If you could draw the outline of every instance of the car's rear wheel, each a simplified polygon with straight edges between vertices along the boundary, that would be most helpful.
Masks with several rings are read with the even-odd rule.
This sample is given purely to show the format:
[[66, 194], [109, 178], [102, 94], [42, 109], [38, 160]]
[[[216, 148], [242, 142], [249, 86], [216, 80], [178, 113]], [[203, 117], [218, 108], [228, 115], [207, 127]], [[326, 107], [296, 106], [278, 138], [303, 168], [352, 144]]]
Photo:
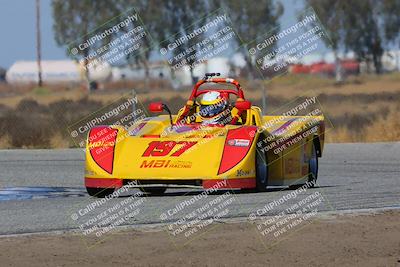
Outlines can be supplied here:
[[311, 156], [309, 162], [309, 173], [308, 182], [311, 184], [310, 187], [314, 187], [316, 183], [318, 176], [318, 160], [317, 151], [314, 143], [313, 143]]
[[[316, 148], [314, 143], [313, 142], [311, 155], [308, 163], [309, 165], [309, 171], [308, 178], [307, 183], [308, 181], [308, 187], [311, 188], [315, 186], [317, 180], [318, 174], [318, 158]], [[291, 189], [297, 189], [304, 185], [304, 182], [303, 184], [299, 184], [291, 185], [288, 187]]]
[[143, 192], [147, 194], [154, 195], [163, 195], [165, 192], [167, 188], [165, 187], [140, 187], [139, 189]]
[[267, 158], [265, 152], [261, 149], [257, 149], [256, 152], [256, 189], [258, 192], [262, 192], [266, 191], [267, 184], [268, 170]]
[[115, 190], [114, 188], [98, 188], [86, 187], [86, 189], [89, 195], [92, 196], [100, 198], [103, 198], [107, 196], [112, 194]]

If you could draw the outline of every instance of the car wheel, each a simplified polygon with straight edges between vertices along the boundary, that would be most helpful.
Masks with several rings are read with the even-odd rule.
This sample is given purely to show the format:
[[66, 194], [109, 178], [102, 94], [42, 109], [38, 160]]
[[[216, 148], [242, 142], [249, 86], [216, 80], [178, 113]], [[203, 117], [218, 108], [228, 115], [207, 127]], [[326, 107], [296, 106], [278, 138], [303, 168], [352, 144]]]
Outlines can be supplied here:
[[[315, 186], [317, 180], [318, 174], [318, 157], [316, 152], [316, 148], [314, 144], [314, 142], [312, 148], [311, 156], [309, 160], [309, 173], [307, 183], [308, 181], [309, 186], [307, 187], [312, 188]], [[290, 185], [289, 188], [290, 189], [294, 190], [299, 188], [305, 184], [296, 184], [294, 185]]]
[[89, 195], [92, 196], [100, 198], [103, 198], [107, 196], [112, 194], [113, 193], [115, 189], [113, 188], [98, 188], [86, 187], [86, 189]]
[[[315, 185], [318, 175], [318, 158], [315, 146], [313, 142], [311, 156], [309, 160], [309, 173], [307, 182], [309, 183], [309, 188], [313, 188]], [[303, 186], [305, 184], [297, 184], [293, 185], [290, 185], [289, 188], [290, 189], [294, 190], [299, 188]]]
[[256, 152], [256, 189], [258, 192], [262, 192], [266, 191], [267, 184], [268, 170], [267, 158], [265, 154], [261, 149], [257, 149]]
[[313, 142], [311, 157], [309, 161], [309, 173], [308, 182], [312, 184], [311, 185], [310, 187], [314, 187], [316, 183], [318, 176], [318, 158], [316, 148]]
[[154, 195], [163, 195], [165, 192], [167, 188], [165, 187], [140, 187], [139, 189], [143, 192], [147, 194]]

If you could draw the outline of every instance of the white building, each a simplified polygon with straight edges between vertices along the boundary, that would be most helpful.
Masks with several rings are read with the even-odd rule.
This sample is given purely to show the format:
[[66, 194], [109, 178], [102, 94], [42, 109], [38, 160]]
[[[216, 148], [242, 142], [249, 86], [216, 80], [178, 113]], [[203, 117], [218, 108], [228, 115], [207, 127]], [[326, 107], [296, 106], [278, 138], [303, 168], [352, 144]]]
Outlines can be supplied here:
[[[47, 60], [41, 62], [42, 72], [42, 79], [44, 83], [52, 84], [57, 83], [79, 83], [85, 80], [83, 63], [81, 64], [71, 60]], [[38, 83], [38, 66], [36, 61], [16, 61], [9, 69], [6, 73], [6, 81], [11, 84], [21, 84]], [[101, 66], [89, 67], [89, 76], [91, 80], [100, 82], [109, 79], [111, 76], [111, 67], [106, 63]]]

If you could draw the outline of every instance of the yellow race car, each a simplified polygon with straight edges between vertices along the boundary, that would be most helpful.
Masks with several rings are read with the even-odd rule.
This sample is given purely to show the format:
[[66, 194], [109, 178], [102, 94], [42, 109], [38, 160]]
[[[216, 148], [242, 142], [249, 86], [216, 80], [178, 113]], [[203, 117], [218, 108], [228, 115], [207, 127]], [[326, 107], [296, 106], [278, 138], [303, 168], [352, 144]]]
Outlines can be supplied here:
[[257, 191], [265, 191], [267, 186], [299, 186], [305, 184], [314, 185], [318, 174], [318, 159], [322, 154], [324, 143], [324, 115], [312, 116], [263, 116], [259, 107], [253, 105], [246, 99], [242, 88], [236, 80], [229, 78], [220, 78], [215, 72], [207, 75], [195, 85], [186, 104], [176, 115], [172, 115], [167, 106], [161, 102], [149, 104], [149, 110], [154, 113], [166, 111], [170, 114], [144, 118], [127, 129], [121, 126], [97, 126], [91, 129], [87, 137], [85, 183], [87, 190], [90, 196], [104, 197], [113, 193], [115, 189], [126, 185], [138, 187], [146, 193], [159, 195], [164, 193], [167, 187], [187, 187], [194, 186], [212, 190], [225, 189], [242, 189]]

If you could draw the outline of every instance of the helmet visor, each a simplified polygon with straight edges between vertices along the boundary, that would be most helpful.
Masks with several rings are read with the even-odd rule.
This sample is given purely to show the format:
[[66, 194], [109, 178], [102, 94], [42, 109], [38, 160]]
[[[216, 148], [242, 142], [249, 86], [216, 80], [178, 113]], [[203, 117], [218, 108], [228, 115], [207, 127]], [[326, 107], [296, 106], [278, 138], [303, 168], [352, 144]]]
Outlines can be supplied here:
[[227, 105], [226, 101], [220, 101], [219, 103], [211, 105], [200, 105], [200, 115], [203, 117], [207, 117], [207, 118], [216, 116], [217, 115], [221, 113], [226, 109]]

